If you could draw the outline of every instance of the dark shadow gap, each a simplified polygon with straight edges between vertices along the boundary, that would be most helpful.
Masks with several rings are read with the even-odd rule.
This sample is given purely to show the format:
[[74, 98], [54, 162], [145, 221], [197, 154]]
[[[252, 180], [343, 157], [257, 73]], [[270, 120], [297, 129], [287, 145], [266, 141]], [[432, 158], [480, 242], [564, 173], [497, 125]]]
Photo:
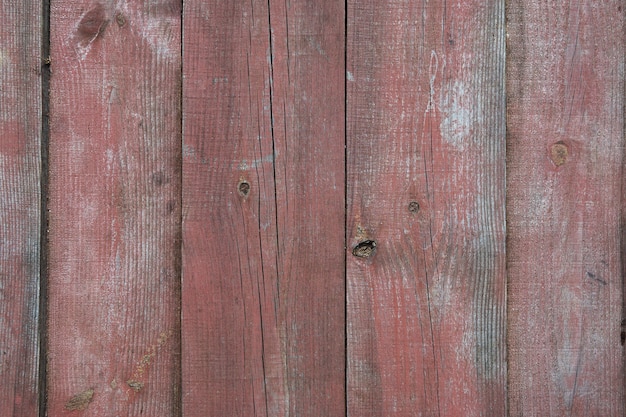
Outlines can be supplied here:
[[179, 216], [178, 234], [177, 238], [178, 242], [177, 247], [178, 252], [176, 256], [178, 260], [177, 271], [179, 282], [177, 295], [179, 308], [178, 313], [178, 345], [179, 351], [177, 357], [177, 367], [178, 377], [176, 382], [177, 388], [173, 391], [174, 416], [182, 417], [183, 413], [183, 366], [182, 362], [183, 358], [182, 352], [183, 348], [182, 329], [182, 292], [183, 286], [182, 282], [183, 276], [183, 251], [182, 247], [183, 243], [183, 176], [184, 162], [183, 157], [184, 135], [184, 113], [183, 109], [184, 99], [183, 91], [184, 77], [184, 7], [184, 0], [180, 0], [180, 66], [179, 101], [178, 105], [179, 111], [179, 120], [180, 124], [179, 129], [180, 134], [179, 147], [179, 188], [178, 195], [180, 215]]
[[344, 377], [344, 400], [345, 406], [344, 415], [348, 417], [348, 362], [349, 358], [348, 341], [348, 276], [347, 272], [348, 224], [348, 82], [347, 78], [348, 58], [348, 0], [345, 0], [344, 7], [344, 104], [344, 353], [344, 366], [345, 370]]
[[[623, 175], [626, 175], [626, 154], [622, 153], [621, 176], [620, 220], [619, 229], [620, 235], [619, 248], [622, 277], [621, 282], [622, 307], [619, 334], [620, 340], [620, 344], [622, 348], [622, 364], [626, 364], [626, 350], [625, 346], [626, 340], [626, 180]], [[621, 113], [626, 116], [626, 83], [622, 82], [622, 106]], [[626, 25], [622, 19], [622, 31], [621, 35], [622, 53], [626, 48]], [[622, 128], [622, 143], [624, 143], [626, 134], [626, 117], [624, 117]], [[623, 370], [622, 392], [626, 391], [626, 371]]]
[[48, 253], [47, 249], [48, 239], [48, 195], [49, 173], [49, 126], [51, 62], [50, 57], [50, 0], [42, 0], [41, 35], [41, 126], [40, 149], [40, 233], [39, 248], [40, 252], [39, 279], [39, 315], [38, 322], [39, 344], [39, 380], [38, 384], [39, 406], [39, 417], [45, 417], [47, 413], [47, 360], [48, 340], [47, 336], [48, 314], [47, 306], [48, 296]]

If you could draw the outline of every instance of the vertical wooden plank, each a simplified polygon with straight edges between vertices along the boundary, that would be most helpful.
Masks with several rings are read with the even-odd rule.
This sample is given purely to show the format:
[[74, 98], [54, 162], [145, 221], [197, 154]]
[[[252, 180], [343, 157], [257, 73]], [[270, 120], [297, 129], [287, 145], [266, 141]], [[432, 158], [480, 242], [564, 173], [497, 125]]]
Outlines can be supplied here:
[[550, 416], [616, 416], [624, 414], [624, 392], [623, 339], [620, 344], [623, 290], [620, 232], [620, 219], [624, 137], [624, 2], [619, 0], [602, 1], [576, 0], [557, 2], [533, 0], [511, 0], [508, 6], [508, 161], [508, 218], [510, 411], [511, 416], [533, 415]]
[[0, 416], [38, 416], [39, 318], [40, 208], [41, 86], [41, 39], [42, 23], [40, 2], [27, 0], [0, 1], [0, 382]]
[[345, 414], [344, 274], [345, 169], [344, 158], [344, 3], [340, 1], [251, 1], [247, 2], [186, 0], [184, 12], [184, 124], [183, 191], [183, 407], [185, 415], [260, 416], [340, 416]]
[[181, 16], [180, 2], [171, 0], [143, 1], [117, 1], [59, 0], [52, 3], [51, 57], [52, 63], [51, 95], [49, 223], [49, 314], [48, 413], [52, 416], [75, 415], [78, 409], [85, 416], [179, 416], [179, 303], [181, 116]]
[[505, 319], [505, 219], [504, 2], [500, 0], [480, 1], [349, 1], [348, 5], [347, 106], [348, 157], [348, 295], [348, 414], [352, 416], [456, 416], [501, 416], [506, 414]]

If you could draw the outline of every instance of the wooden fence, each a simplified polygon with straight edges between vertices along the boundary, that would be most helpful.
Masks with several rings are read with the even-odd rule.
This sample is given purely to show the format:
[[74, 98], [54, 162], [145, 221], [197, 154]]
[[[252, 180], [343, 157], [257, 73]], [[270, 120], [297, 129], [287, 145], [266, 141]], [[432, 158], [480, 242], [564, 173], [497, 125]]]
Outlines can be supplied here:
[[623, 0], [53, 0], [0, 0], [0, 416], [355, 416], [625, 416], [624, 353], [626, 322], [624, 314], [624, 97], [625, 33]]

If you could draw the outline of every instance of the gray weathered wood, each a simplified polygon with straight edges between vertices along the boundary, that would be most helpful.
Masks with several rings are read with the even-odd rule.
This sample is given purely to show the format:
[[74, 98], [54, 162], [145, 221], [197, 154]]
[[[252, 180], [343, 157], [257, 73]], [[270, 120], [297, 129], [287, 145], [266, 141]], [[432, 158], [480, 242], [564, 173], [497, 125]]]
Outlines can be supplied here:
[[41, 76], [43, 63], [41, 55], [42, 7], [41, 2], [29, 0], [8, 0], [0, 2], [0, 415], [10, 417], [30, 417], [39, 415], [39, 324], [40, 228], [40, 197], [41, 103]]

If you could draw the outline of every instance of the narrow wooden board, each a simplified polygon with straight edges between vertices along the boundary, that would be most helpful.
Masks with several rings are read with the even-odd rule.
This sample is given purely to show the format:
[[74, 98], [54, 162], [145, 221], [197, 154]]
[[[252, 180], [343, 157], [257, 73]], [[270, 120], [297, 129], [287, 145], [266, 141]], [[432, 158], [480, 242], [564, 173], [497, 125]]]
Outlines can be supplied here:
[[42, 11], [40, 2], [28, 0], [10, 0], [0, 2], [0, 382], [0, 416], [22, 417], [38, 416], [39, 370], [39, 331], [40, 215], [41, 98], [41, 71], [43, 63], [41, 53]]
[[349, 0], [347, 48], [348, 260], [347, 266], [348, 414], [354, 416], [500, 416], [506, 415], [505, 316], [505, 187], [504, 2], [500, 0], [482, 1], [405, 1]]
[[600, 2], [589, 0], [550, 2], [531, 0], [508, 1], [508, 52], [507, 69], [508, 113], [508, 230], [510, 415], [573, 416], [624, 416], [624, 364], [622, 331], [623, 289], [620, 209], [622, 204], [624, 137], [624, 2], [619, 0]]
[[340, 1], [256, 1], [247, 2], [187, 0], [184, 7], [183, 308], [183, 409], [185, 415], [255, 416], [340, 416], [345, 414], [345, 344], [344, 331], [345, 288], [344, 229], [345, 214], [344, 113], [344, 3]]
[[179, 1], [104, 1], [59, 0], [51, 3], [51, 85], [49, 223], [49, 289], [48, 416], [76, 415], [79, 410], [82, 416], [179, 416], [180, 389], [179, 342], [181, 162], [181, 10]]

